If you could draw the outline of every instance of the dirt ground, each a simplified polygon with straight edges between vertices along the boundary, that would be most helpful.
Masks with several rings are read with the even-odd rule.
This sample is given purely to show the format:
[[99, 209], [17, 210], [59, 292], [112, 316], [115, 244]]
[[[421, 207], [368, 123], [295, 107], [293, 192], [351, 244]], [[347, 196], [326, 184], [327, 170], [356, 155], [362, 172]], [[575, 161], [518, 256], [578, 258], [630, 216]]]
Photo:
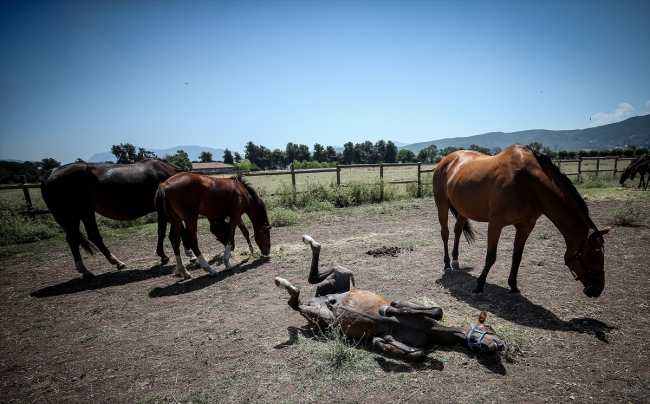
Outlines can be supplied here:
[[[98, 277], [84, 282], [74, 268], [69, 250], [62, 238], [26, 246], [0, 249], [1, 299], [0, 336], [0, 393], [2, 402], [109, 403], [144, 402], [445, 402], [599, 402], [648, 403], [650, 392], [647, 317], [650, 304], [649, 226], [617, 227], [606, 236], [606, 287], [598, 299], [587, 298], [563, 264], [564, 240], [548, 220], [541, 217], [527, 245], [519, 274], [520, 296], [508, 295], [507, 282], [514, 231], [508, 227], [502, 234], [498, 256], [481, 299], [472, 299], [470, 292], [484, 264], [486, 224], [474, 223], [478, 241], [469, 247], [463, 240], [460, 257], [461, 269], [443, 275], [442, 250], [435, 207], [431, 198], [419, 201], [377, 205], [305, 214], [299, 224], [272, 230], [272, 257], [250, 256], [239, 234], [231, 273], [223, 271], [222, 250], [203, 226], [200, 243], [220, 274], [211, 278], [197, 266], [190, 270], [194, 278], [183, 282], [172, 276], [173, 265], [157, 266], [152, 229], [113, 232], [105, 238], [113, 253], [128, 264], [126, 270], [116, 271], [102, 257], [87, 257], [86, 264]], [[358, 344], [355, 348], [372, 361], [364, 370], [326, 371], [299, 347], [327, 344], [312, 338], [306, 321], [287, 306], [287, 293], [275, 287], [273, 277], [282, 276], [301, 288], [303, 299], [313, 296], [315, 288], [306, 282], [311, 254], [299, 237], [308, 233], [322, 244], [321, 265], [342, 265], [354, 270], [357, 286], [393, 299], [432, 302], [442, 307], [449, 319], [474, 321], [481, 309], [489, 310], [488, 320], [507, 342], [521, 348], [510, 357], [474, 354], [465, 347], [430, 347], [425, 363], [415, 364], [380, 356], [370, 345]], [[588, 202], [593, 220], [600, 228], [612, 224], [611, 211], [617, 202]], [[382, 247], [399, 247], [400, 254], [371, 256], [365, 252]]]

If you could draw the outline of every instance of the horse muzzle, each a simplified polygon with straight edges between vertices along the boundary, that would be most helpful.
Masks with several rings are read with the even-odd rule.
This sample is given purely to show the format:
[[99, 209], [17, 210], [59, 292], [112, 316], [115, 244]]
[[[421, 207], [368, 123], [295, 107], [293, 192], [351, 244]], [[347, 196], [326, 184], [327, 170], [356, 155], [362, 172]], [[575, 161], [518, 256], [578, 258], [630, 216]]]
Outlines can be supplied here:
[[265, 248], [261, 248], [260, 250], [262, 254], [262, 255], [267, 256], [269, 256], [271, 251], [271, 248], [269, 247]]
[[583, 290], [583, 292], [586, 296], [591, 297], [599, 297], [602, 292], [604, 288], [605, 287], [601, 285], [597, 285], [589, 284]]

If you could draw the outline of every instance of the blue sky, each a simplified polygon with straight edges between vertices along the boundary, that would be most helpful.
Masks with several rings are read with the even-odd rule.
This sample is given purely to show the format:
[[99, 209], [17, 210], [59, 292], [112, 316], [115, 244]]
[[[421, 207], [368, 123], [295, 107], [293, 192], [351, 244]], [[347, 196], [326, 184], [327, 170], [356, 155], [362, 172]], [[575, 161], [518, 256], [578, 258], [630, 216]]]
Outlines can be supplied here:
[[154, 150], [189, 144], [242, 151], [247, 142], [283, 150], [288, 142], [340, 146], [347, 142], [387, 140], [412, 143], [498, 131], [581, 129], [650, 113], [650, 1], [455, 1], [255, 1], [0, 1], [0, 159], [40, 160], [49, 156], [65, 163], [111, 149], [112, 144], [128, 143]]

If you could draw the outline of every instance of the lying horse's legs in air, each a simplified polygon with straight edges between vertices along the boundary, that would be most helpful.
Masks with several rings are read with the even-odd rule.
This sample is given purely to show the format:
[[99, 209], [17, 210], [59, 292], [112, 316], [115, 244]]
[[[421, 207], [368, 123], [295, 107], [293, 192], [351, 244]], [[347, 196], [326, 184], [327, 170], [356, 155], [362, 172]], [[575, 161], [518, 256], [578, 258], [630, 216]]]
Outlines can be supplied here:
[[497, 252], [497, 247], [503, 225], [499, 224], [496, 224], [492, 222], [488, 222], [487, 252], [485, 260], [485, 265], [477, 281], [477, 286], [471, 293], [483, 293], [483, 288], [486, 282], [486, 279], [490, 269], [496, 260]]
[[411, 315], [429, 317], [438, 320], [442, 320], [443, 314], [441, 307], [426, 307], [407, 301], [392, 301], [390, 306], [382, 306], [379, 313], [381, 316], [390, 317], [397, 315]]
[[375, 347], [387, 356], [399, 357], [415, 361], [421, 361], [425, 359], [426, 353], [421, 349], [416, 349], [409, 346], [396, 340], [390, 335], [383, 335], [380, 337], [374, 337], [372, 342]]
[[105, 245], [99, 231], [95, 218], [95, 213], [92, 211], [83, 212], [81, 219], [87, 232], [88, 238], [102, 253], [111, 264], [116, 266], [118, 270], [124, 269], [126, 265], [115, 257], [108, 249]]
[[300, 304], [299, 299], [300, 290], [291, 285], [289, 281], [279, 277], [275, 277], [275, 283], [278, 288], [284, 289], [289, 293], [290, 297], [287, 304], [293, 309], [297, 311], [305, 318], [309, 321], [313, 322], [322, 327], [325, 327], [335, 322], [335, 315], [325, 305], [313, 306], [302, 304]]
[[309, 284], [317, 284], [321, 282], [326, 279], [329, 275], [333, 273], [334, 269], [333, 268], [322, 273], [319, 272], [319, 256], [321, 248], [321, 245], [314, 240], [311, 236], [307, 235], [302, 235], [302, 241], [310, 246], [312, 251], [312, 258], [310, 272], [308, 279]]
[[536, 220], [531, 222], [515, 226], [516, 230], [512, 259], [511, 269], [507, 284], [511, 287], [510, 293], [521, 293], [517, 287], [517, 279], [518, 271], [522, 257], [525, 244], [536, 223]]
[[459, 253], [459, 246], [460, 238], [463, 232], [463, 229], [468, 220], [469, 219], [459, 214], [458, 214], [456, 222], [454, 228], [454, 243], [452, 251], [452, 268], [456, 269], [460, 268], [458, 257]]

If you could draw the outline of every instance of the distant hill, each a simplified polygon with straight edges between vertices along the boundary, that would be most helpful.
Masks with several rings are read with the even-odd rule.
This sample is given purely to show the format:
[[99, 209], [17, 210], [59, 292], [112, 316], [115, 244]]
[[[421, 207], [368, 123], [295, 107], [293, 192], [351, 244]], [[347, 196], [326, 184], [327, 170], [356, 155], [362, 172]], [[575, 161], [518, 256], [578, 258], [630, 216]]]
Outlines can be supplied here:
[[[165, 155], [172, 155], [176, 154], [178, 150], [182, 150], [186, 152], [191, 160], [195, 161], [199, 159], [198, 157], [203, 151], [212, 152], [213, 160], [217, 161], [223, 158], [224, 149], [217, 149], [206, 147], [191, 145], [184, 146], [178, 146], [166, 149], [153, 149], [145, 148], [146, 150], [154, 152], [157, 156], [161, 158]], [[116, 162], [116, 157], [110, 152], [105, 152], [95, 153], [87, 162], [104, 162], [109, 161]]]
[[473, 144], [491, 149], [496, 147], [505, 148], [515, 143], [528, 144], [532, 142], [538, 142], [555, 150], [578, 151], [582, 149], [594, 149], [599, 150], [616, 148], [624, 148], [632, 143], [638, 147], [650, 147], [650, 115], [644, 115], [630, 118], [621, 122], [590, 128], [578, 130], [561, 130], [557, 131], [538, 129], [508, 133], [500, 132], [493, 132], [468, 137], [448, 138], [412, 144], [398, 148], [410, 150], [417, 154], [420, 150], [434, 144], [440, 149], [452, 146], [462, 148], [467, 148]]

